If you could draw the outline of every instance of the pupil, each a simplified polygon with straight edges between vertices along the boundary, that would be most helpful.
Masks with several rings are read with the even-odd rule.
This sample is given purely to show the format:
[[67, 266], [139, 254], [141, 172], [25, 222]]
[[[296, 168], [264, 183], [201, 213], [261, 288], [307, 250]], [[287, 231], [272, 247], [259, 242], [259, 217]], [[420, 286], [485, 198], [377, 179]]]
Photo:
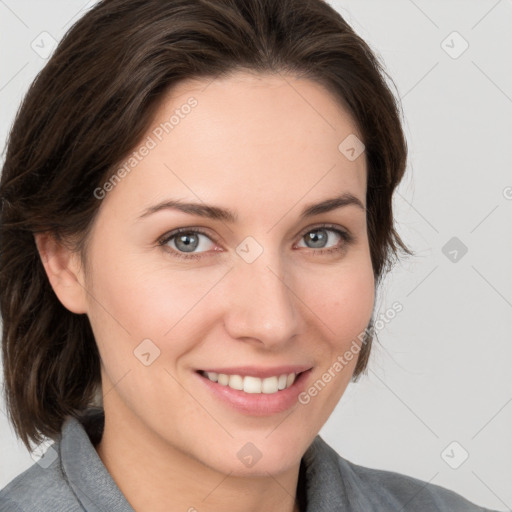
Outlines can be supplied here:
[[[197, 238], [195, 235], [187, 234], [182, 234], [178, 239], [178, 243], [182, 243], [185, 245], [179, 249], [184, 249], [186, 253], [187, 252], [192, 252], [197, 246]], [[195, 242], [194, 244], [194, 240], [195, 238]]]
[[311, 232], [309, 236], [310, 239], [315, 245], [316, 243], [315, 247], [322, 246], [322, 241], [325, 241], [325, 231], [323, 230], [316, 230], [312, 232]]

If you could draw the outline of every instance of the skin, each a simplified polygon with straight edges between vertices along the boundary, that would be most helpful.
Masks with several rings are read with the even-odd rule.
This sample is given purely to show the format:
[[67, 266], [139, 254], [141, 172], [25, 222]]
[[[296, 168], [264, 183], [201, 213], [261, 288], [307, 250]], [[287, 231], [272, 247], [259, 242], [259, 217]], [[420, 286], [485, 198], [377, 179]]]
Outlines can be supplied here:
[[[295, 499], [300, 460], [344, 393], [356, 366], [356, 356], [306, 405], [298, 404], [283, 413], [257, 417], [236, 411], [212, 395], [193, 372], [199, 368], [251, 365], [269, 367], [292, 363], [312, 366], [306, 389], [316, 382], [367, 326], [374, 306], [374, 280], [367, 235], [365, 210], [350, 205], [300, 221], [302, 207], [349, 191], [366, 206], [366, 165], [364, 155], [351, 162], [337, 148], [349, 134], [359, 135], [356, 125], [337, 100], [318, 83], [288, 75], [257, 75], [239, 72], [223, 79], [180, 82], [162, 102], [151, 129], [168, 119], [192, 95], [199, 103], [104, 197], [87, 245], [87, 268], [82, 265], [79, 255], [56, 243], [50, 235], [35, 236], [48, 277], [60, 301], [72, 312], [88, 314], [101, 357], [105, 431], [97, 453], [128, 500], [137, 512], [184, 511], [298, 511]], [[170, 198], [231, 208], [239, 217], [235, 224], [168, 209], [137, 219], [146, 208]], [[199, 259], [182, 259], [171, 254], [180, 248], [172, 241], [161, 247], [157, 239], [177, 228], [203, 228], [209, 235], [200, 235]], [[342, 247], [330, 255], [303, 236], [327, 222], [349, 232], [355, 239], [349, 244], [328, 229], [325, 248]], [[261, 255], [250, 264], [237, 254], [236, 247], [249, 235], [264, 249]], [[133, 353], [143, 339], [151, 339], [161, 354], [147, 367]], [[247, 442], [254, 443], [263, 457], [248, 469], [236, 455]]]

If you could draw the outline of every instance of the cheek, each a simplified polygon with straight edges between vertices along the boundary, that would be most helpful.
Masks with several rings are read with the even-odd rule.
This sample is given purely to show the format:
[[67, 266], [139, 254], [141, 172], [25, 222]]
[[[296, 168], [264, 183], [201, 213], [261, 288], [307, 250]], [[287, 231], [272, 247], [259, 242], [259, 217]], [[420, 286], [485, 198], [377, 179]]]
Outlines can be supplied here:
[[[342, 349], [360, 334], [368, 326], [374, 306], [375, 292], [373, 269], [369, 258], [363, 258], [359, 260], [340, 265], [336, 272], [331, 271], [318, 275], [311, 276], [308, 287], [304, 289], [303, 295], [308, 306], [318, 317], [318, 323], [323, 323], [326, 339], [330, 340], [332, 348]], [[316, 283], [312, 287], [311, 283]]]
[[110, 345], [114, 342], [128, 344], [131, 352], [145, 339], [151, 339], [165, 354], [177, 356], [191, 348], [192, 341], [200, 328], [208, 323], [208, 314], [214, 313], [214, 306], [204, 299], [208, 292], [223, 275], [226, 270], [213, 267], [193, 270], [177, 270], [167, 263], [148, 264], [147, 256], [139, 255], [114, 259], [106, 251], [102, 254], [97, 254], [96, 265], [93, 271], [93, 279], [91, 293], [94, 299], [90, 301], [91, 323], [95, 325], [95, 334], [99, 344], [104, 340]]
[[[375, 292], [373, 271], [370, 259], [362, 257], [340, 265], [336, 273], [331, 272], [325, 276], [316, 275], [317, 286], [309, 288], [310, 292], [307, 296], [311, 310], [315, 313], [315, 333], [322, 332], [319, 343], [312, 350], [318, 364], [315, 374], [309, 385], [299, 397], [299, 402], [303, 408], [299, 410], [304, 418], [304, 424], [310, 426], [310, 434], [312, 438], [330, 416], [349, 384], [356, 366], [360, 351], [362, 336], [369, 323], [373, 309]], [[316, 418], [313, 422], [308, 422], [308, 418]]]

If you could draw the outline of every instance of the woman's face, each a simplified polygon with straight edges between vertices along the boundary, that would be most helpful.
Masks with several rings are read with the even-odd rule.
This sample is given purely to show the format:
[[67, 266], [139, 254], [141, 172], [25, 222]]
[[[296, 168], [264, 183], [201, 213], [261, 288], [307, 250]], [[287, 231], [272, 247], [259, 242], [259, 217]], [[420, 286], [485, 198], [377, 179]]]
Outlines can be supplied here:
[[[104, 404], [107, 417], [127, 435], [160, 455], [179, 453], [218, 471], [239, 475], [276, 474], [296, 464], [328, 418], [348, 385], [356, 364], [360, 335], [369, 323], [374, 303], [374, 281], [366, 228], [366, 169], [364, 152], [359, 156], [356, 125], [329, 93], [314, 82], [275, 75], [252, 75], [239, 72], [228, 78], [180, 83], [162, 104], [150, 129], [126, 161], [126, 167], [97, 193], [102, 203], [90, 235], [84, 302], [101, 355]], [[344, 206], [310, 208], [342, 196], [356, 198]], [[292, 378], [282, 376], [299, 373], [291, 387]], [[196, 206], [170, 207], [176, 203]]]

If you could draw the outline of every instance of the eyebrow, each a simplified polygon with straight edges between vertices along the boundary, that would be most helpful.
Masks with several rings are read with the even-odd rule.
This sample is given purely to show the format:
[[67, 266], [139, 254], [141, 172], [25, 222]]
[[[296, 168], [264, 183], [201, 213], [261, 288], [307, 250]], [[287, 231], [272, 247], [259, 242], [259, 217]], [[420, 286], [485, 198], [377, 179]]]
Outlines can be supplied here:
[[[169, 209], [176, 210], [189, 214], [230, 223], [236, 223], [238, 219], [237, 213], [232, 210], [226, 208], [200, 203], [183, 202], [170, 199], [157, 204], [146, 209], [138, 218], [141, 219], [160, 211]], [[318, 203], [306, 205], [303, 209], [300, 215], [301, 220], [305, 218], [332, 211], [339, 208], [354, 205], [366, 213], [366, 209], [360, 199], [350, 193], [344, 193], [345, 194], [325, 200]]]

